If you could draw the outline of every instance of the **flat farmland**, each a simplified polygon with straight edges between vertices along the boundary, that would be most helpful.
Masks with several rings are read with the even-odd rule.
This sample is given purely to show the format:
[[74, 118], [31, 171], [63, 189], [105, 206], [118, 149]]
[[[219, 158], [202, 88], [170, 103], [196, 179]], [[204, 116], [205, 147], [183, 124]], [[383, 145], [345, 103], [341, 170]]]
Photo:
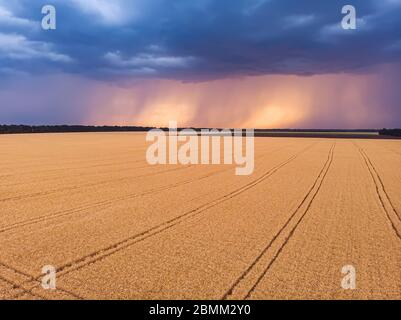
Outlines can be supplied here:
[[[363, 140], [365, 139], [260, 137], [255, 138], [255, 170], [250, 176], [235, 176], [235, 165], [149, 165], [146, 161], [147, 144], [144, 133], [72, 133], [68, 134], [28, 134], [0, 136], [0, 299], [367, 299], [401, 299], [401, 140]], [[57, 271], [56, 291], [42, 289], [42, 267], [52, 265]], [[356, 273], [356, 289], [344, 289], [342, 267], [352, 265]]]

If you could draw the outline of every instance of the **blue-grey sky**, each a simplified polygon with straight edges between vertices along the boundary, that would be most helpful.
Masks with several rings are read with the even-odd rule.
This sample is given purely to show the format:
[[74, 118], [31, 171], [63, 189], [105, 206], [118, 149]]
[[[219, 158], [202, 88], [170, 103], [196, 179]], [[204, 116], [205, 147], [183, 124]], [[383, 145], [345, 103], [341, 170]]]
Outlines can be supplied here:
[[[193, 125], [280, 127], [368, 127], [401, 126], [401, 97], [399, 87], [401, 59], [401, 0], [329, 0], [123, 0], [16, 0], [10, 1], [0, 0], [0, 123], [10, 123], [161, 124], [176, 117], [184, 124]], [[56, 6], [57, 30], [41, 29], [42, 7], [47, 4]], [[341, 29], [342, 7], [351, 3], [356, 9], [357, 21], [355, 30]]]

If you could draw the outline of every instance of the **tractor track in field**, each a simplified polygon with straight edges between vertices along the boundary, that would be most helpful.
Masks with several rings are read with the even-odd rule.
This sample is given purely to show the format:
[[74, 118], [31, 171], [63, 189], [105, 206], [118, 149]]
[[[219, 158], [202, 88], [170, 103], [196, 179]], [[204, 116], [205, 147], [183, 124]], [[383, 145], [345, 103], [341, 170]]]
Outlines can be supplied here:
[[[102, 208], [115, 203], [139, 197], [157, 193], [170, 190], [187, 184], [194, 183], [232, 169], [231, 165], [230, 167], [225, 169], [210, 173], [199, 178], [187, 180], [179, 183], [170, 184], [170, 185], [149, 190], [141, 193], [128, 195], [126, 196], [108, 200], [100, 201], [92, 204], [66, 210], [64, 210], [46, 215], [21, 221], [13, 224], [8, 225], [0, 229], [0, 234], [5, 232], [14, 230], [22, 227], [52, 220], [66, 216], [72, 215], [80, 212], [96, 208]], [[271, 152], [277, 152], [287, 147], [281, 147]], [[262, 158], [268, 154], [259, 157]]]
[[[378, 197], [381, 206], [397, 237], [401, 240], [401, 217], [399, 213], [393, 204], [387, 192], [383, 182], [378, 172], [369, 157], [364, 150], [364, 149], [355, 143], [354, 144], [358, 150], [362, 157], [370, 175], [375, 186], [376, 193]], [[398, 223], [399, 227], [396, 227]]]
[[[37, 298], [43, 299], [47, 300], [43, 297], [33, 293], [33, 292], [28, 289], [25, 288], [21, 285], [17, 284], [12, 281], [7, 279], [0, 275], [0, 280], [8, 284], [12, 287], [12, 290], [21, 290], [22, 292], [22, 294], [20, 293], [16, 296], [27, 294], [29, 294]], [[6, 292], [6, 290], [2, 290], [2, 292]], [[13, 299], [15, 297], [14, 295]]]
[[[326, 176], [331, 166], [333, 159], [335, 146], [335, 142], [330, 149], [327, 159], [313, 184], [304, 197], [298, 206], [293, 212], [285, 223], [264, 248], [256, 258], [242, 273], [225, 293], [222, 298], [222, 300], [226, 300], [230, 299], [236, 289], [247, 277], [266, 254], [276, 243], [281, 235], [287, 233], [281, 245], [280, 244], [278, 249], [266, 266], [256, 279], [256, 281], [248, 281], [251, 283], [243, 299], [247, 299], [257, 287], [260, 282], [270, 269], [293, 235], [295, 231], [302, 221], [308, 212], [321, 187]], [[293, 221], [304, 205], [307, 206], [293, 227], [289, 227], [290, 223]]]
[[126, 177], [115, 179], [104, 180], [99, 182], [80, 185], [78, 186], [73, 186], [64, 188], [60, 188], [47, 191], [31, 193], [32, 194], [11, 197], [7, 198], [0, 199], [0, 202], [12, 201], [49, 195], [54, 193], [75, 190], [79, 190], [90, 187], [96, 187], [102, 185], [113, 183], [120, 181], [130, 180], [135, 178], [139, 178], [153, 176], [157, 175], [186, 169], [192, 166], [188, 165], [189, 166], [180, 167], [147, 174], [140, 175], [138, 176]]
[[[95, 167], [111, 166], [111, 165], [115, 164], [114, 162], [110, 163], [111, 162], [108, 163], [89, 166], [77, 167], [58, 168], [50, 169], [45, 169], [23, 172], [22, 174], [30, 174], [42, 173], [58, 171], [71, 170], [83, 169]], [[65, 165], [71, 165], [89, 162], [93, 162], [93, 158], [88, 160], [79, 161], [73, 162], [69, 162], [62, 164]], [[22, 173], [12, 173], [10, 174], [1, 175], [0, 178], [3, 177], [10, 177], [18, 175]], [[115, 160], [117, 159], [121, 161], [123, 159], [119, 159], [114, 157], [112, 158], [102, 158], [102, 160]], [[146, 148], [135, 148], [137, 149], [133, 149], [130, 151], [146, 150]], [[30, 165], [26, 165], [18, 169], [28, 168], [33, 167]], [[133, 159], [128, 157], [127, 157], [128, 161], [128, 162]], [[135, 161], [133, 162], [138, 162], [143, 160], [137, 160], [139, 161]], [[40, 166], [43, 166], [43, 163], [41, 163]], [[2, 170], [5, 168], [0, 168]], [[13, 164], [13, 162], [10, 163]], [[5, 164], [8, 165], [10, 164]]]
[[[286, 160], [266, 172], [256, 179], [237, 189], [210, 202], [188, 211], [167, 221], [115, 243], [74, 260], [56, 268], [56, 271], [59, 278], [74, 271], [79, 270], [87, 266], [104, 259], [118, 252], [144, 240], [159, 234], [174, 227], [184, 221], [233, 198], [254, 187], [264, 181], [276, 172], [297, 158], [298, 156], [314, 146], [318, 142], [314, 142]], [[12, 298], [16, 298], [20, 295], [17, 295]], [[37, 280], [40, 276], [34, 279]]]
[[[141, 169], [149, 167], [149, 165], [143, 165], [145, 166], [134, 167], [122, 169], [114, 170], [102, 171], [102, 173], [112, 173], [129, 171], [134, 170]], [[63, 169], [61, 170], [67, 171], [76, 170], [89, 169], [108, 166], [119, 165], [115, 163], [114, 164], [104, 165], [98, 165], [90, 166], [82, 168], [73, 169], [67, 168], [69, 169]], [[0, 185], [0, 187], [14, 187], [22, 185], [31, 184], [35, 182], [36, 181], [29, 181], [27, 182], [23, 182], [11, 184], [4, 184]], [[85, 172], [86, 173], [81, 173], [69, 174], [68, 176], [69, 178], [73, 177], [77, 177], [88, 176], [93, 175], [93, 173], [89, 173]], [[61, 178], [58, 176], [54, 176], [46, 178], [41, 178], [40, 182], [58, 180]], [[136, 163], [143, 162], [143, 160], [139, 160], [135, 161], [131, 161], [130, 164]]]
[[196, 179], [192, 179], [182, 182], [173, 184], [166, 186], [153, 189], [139, 193], [113, 199], [101, 201], [88, 205], [72, 209], [59, 211], [59, 212], [46, 215], [35, 218], [29, 219], [16, 223], [12, 224], [0, 229], [0, 234], [9, 231], [20, 228], [25, 226], [53, 220], [59, 218], [75, 214], [83, 211], [90, 210], [96, 208], [101, 208], [106, 207], [115, 203], [136, 198], [139, 197], [154, 194], [161, 192], [170, 190], [175, 188], [181, 186], [195, 182], [197, 182], [210, 177], [231, 169], [229, 168], [208, 174]]
[[[32, 292], [33, 288], [27, 288], [23, 285], [26, 283], [35, 282], [39, 282], [40, 284], [40, 280], [29, 274], [23, 271], [17, 269], [8, 265], [3, 262], [0, 262], [0, 267], [4, 268], [27, 279], [25, 283], [19, 284], [13, 281], [8, 279], [0, 274], [0, 280], [1, 280], [12, 286], [12, 290], [18, 290], [22, 291], [15, 296], [25, 295], [23, 294], [29, 294], [37, 298], [47, 300], [47, 298], [36, 293]], [[80, 296], [72, 292], [63, 289], [58, 287], [57, 290], [58, 290], [75, 298], [76, 299], [82, 299]]]

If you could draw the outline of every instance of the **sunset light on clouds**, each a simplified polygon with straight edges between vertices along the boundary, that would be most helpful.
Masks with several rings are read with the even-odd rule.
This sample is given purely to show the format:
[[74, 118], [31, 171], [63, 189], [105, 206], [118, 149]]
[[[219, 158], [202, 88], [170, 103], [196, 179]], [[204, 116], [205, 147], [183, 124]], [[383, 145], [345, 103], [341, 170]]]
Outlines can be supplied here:
[[[0, 96], [6, 105], [14, 105], [7, 113], [10, 122], [28, 122], [39, 123], [45, 121], [51, 124], [63, 123], [128, 125], [167, 126], [170, 119], [176, 119], [181, 126], [216, 127], [295, 128], [326, 128], [330, 127], [343, 128], [379, 127], [383, 124], [396, 126], [398, 120], [392, 116], [399, 111], [397, 104], [400, 94], [392, 87], [397, 85], [397, 75], [385, 67], [375, 73], [355, 75], [318, 75], [305, 77], [285, 75], [258, 76], [197, 82], [184, 82], [176, 80], [161, 80], [147, 79], [123, 85], [114, 85], [110, 83], [85, 79], [74, 76], [50, 76], [39, 78], [34, 85], [30, 85], [32, 80], [28, 78], [17, 84], [11, 82], [0, 90]], [[24, 95], [19, 95], [15, 87], [24, 88]], [[27, 100], [32, 108], [25, 108]], [[43, 91], [42, 87], [47, 85], [47, 89]], [[39, 96], [38, 89], [42, 92]]]
[[[112, 117], [112, 124], [125, 124], [136, 123], [143, 125], [167, 126], [169, 119], [177, 119], [181, 126], [278, 128], [321, 128], [330, 127], [335, 123], [337, 128], [379, 127], [383, 123], [396, 123], [391, 115], [398, 110], [385, 105], [386, 98], [391, 98], [391, 88], [386, 89], [386, 82], [379, 73], [358, 75], [318, 75], [309, 77], [289, 76], [259, 76], [191, 83], [185, 83], [173, 80], [145, 81], [127, 88], [110, 88], [107, 94], [102, 94], [91, 107], [92, 112], [87, 121], [102, 124]], [[114, 106], [112, 114], [108, 114], [109, 106]]]
[[169, 120], [177, 120], [180, 126], [280, 128], [375, 128], [397, 126], [401, 117], [399, 84], [401, 76], [400, 1], [353, 1], [358, 10], [358, 30], [342, 30], [340, 23], [342, 18], [341, 9], [346, 1], [333, 1], [323, 6], [320, 1], [306, 0], [302, 5], [295, 1], [234, 1], [227, 7], [226, 1], [201, 0], [188, 2], [155, 0], [149, 1], [54, 1], [57, 8], [58, 22], [56, 30], [45, 31], [40, 28], [41, 6], [45, 3], [20, 0], [15, 2], [0, 1], [0, 122], [8, 124], [93, 124], [166, 126]]
[[[120, 311], [139, 319], [266, 319], [276, 301], [280, 316], [296, 308], [283, 308], [283, 302], [331, 300], [401, 300], [401, 0], [0, 0], [0, 300], [56, 300], [58, 313], [63, 301], [102, 301], [91, 305], [103, 315]], [[77, 314], [68, 302], [68, 310]]]

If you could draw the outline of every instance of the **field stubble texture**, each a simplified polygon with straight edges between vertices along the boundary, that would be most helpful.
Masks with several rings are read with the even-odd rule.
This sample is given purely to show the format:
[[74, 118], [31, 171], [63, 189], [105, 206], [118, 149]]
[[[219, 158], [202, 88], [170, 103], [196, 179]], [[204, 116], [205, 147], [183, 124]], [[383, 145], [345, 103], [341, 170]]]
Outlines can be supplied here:
[[[145, 160], [146, 142], [142, 133], [86, 133], [79, 134], [0, 135], [0, 299], [311, 299], [326, 299], [401, 298], [401, 142], [396, 140], [323, 139], [317, 138], [255, 138], [255, 172], [249, 176], [235, 176], [234, 165], [148, 165]], [[41, 268], [46, 265], [54, 265], [57, 270], [57, 290], [49, 291], [41, 287]], [[344, 290], [341, 286], [343, 265], [354, 265], [358, 283], [355, 290]]]

